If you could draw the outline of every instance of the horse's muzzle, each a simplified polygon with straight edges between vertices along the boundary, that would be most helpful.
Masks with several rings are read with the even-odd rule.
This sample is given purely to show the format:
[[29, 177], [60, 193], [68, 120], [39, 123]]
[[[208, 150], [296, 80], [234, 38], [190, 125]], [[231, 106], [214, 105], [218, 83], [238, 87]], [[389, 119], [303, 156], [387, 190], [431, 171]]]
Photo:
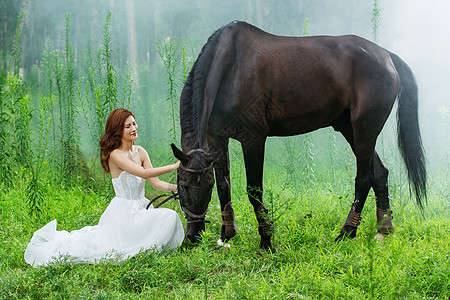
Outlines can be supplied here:
[[186, 235], [190, 242], [195, 243], [200, 242], [201, 240], [201, 234], [205, 229], [205, 223], [203, 222], [198, 222], [194, 223], [188, 223], [186, 229]]

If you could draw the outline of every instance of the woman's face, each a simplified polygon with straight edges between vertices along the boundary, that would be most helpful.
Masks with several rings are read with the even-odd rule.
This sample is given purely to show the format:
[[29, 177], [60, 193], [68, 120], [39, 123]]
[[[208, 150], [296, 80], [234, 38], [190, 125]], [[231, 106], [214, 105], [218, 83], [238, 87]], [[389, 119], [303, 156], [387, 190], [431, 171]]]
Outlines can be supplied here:
[[137, 139], [138, 126], [133, 116], [129, 116], [126, 120], [124, 124], [124, 127], [122, 135], [122, 139], [129, 141], [133, 141]]

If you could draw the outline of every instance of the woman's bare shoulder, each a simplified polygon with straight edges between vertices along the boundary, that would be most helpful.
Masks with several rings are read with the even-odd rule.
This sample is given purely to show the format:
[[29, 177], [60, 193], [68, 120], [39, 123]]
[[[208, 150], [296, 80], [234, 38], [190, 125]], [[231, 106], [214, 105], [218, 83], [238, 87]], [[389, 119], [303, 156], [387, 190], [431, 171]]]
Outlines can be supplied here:
[[148, 155], [147, 151], [142, 146], [138, 145], [134, 145], [134, 148], [135, 146], [140, 155]]
[[113, 158], [123, 157], [124, 155], [123, 151], [120, 150], [120, 149], [116, 149], [114, 150], [110, 153], [110, 157]]
[[122, 171], [122, 170], [118, 165], [124, 158], [124, 154], [118, 149], [114, 149], [110, 154], [109, 165], [111, 177], [114, 178], [118, 177]]

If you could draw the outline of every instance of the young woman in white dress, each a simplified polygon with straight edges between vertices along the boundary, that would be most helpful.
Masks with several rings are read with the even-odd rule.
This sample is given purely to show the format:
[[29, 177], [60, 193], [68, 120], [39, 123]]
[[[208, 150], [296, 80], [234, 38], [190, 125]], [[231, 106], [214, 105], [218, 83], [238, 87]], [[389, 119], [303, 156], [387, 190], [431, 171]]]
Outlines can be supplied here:
[[145, 198], [144, 181], [148, 180], [155, 189], [162, 191], [176, 191], [178, 186], [157, 179], [159, 176], [175, 170], [179, 167], [180, 162], [170, 165], [153, 168], [146, 150], [140, 146], [134, 145], [134, 141], [137, 139], [138, 127], [133, 114], [125, 109], [116, 109], [111, 112], [107, 120], [104, 134], [100, 141], [102, 168], [111, 174], [115, 195], [101, 217], [98, 225], [90, 226], [69, 232], [56, 230], [56, 220], [52, 221], [34, 233], [32, 238], [27, 247], [24, 255], [26, 263], [35, 267], [45, 265], [62, 255], [75, 262], [80, 262], [94, 263], [104, 259], [124, 260], [135, 255], [143, 250], [152, 249], [159, 251], [170, 248], [176, 248], [181, 244], [184, 238], [184, 231], [180, 218], [175, 211], [164, 208], [155, 209], [151, 206], [148, 210], [149, 200]]

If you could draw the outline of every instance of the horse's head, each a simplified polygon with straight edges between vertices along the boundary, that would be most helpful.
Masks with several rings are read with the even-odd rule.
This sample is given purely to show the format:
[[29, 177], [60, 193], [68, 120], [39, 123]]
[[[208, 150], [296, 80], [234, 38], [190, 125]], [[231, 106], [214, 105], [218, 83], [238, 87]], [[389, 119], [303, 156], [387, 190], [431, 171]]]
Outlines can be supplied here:
[[202, 149], [194, 149], [185, 154], [174, 145], [172, 143], [172, 148], [174, 155], [182, 162], [178, 171], [178, 176], [177, 183], [180, 202], [181, 207], [185, 214], [187, 221], [187, 225], [186, 234], [191, 242], [197, 242], [200, 236], [200, 232], [205, 229], [205, 218], [211, 197], [212, 190], [214, 183], [214, 176], [213, 169], [214, 159]]

